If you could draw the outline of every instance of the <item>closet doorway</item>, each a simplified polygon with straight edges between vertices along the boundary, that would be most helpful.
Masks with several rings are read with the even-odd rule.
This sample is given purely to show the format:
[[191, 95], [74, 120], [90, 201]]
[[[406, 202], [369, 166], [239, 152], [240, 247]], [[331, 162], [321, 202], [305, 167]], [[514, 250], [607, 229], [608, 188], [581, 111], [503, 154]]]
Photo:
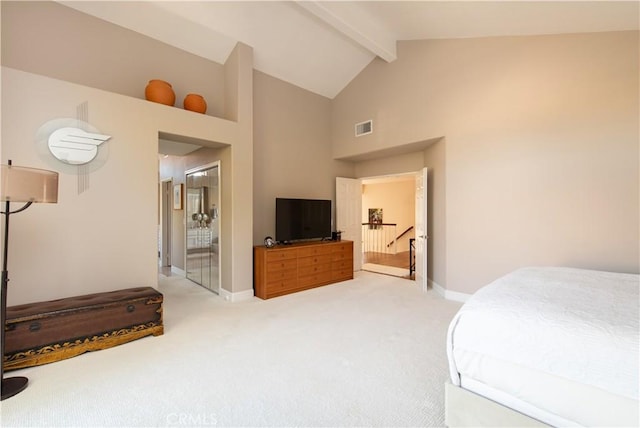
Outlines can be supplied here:
[[185, 254], [186, 278], [217, 294], [220, 292], [220, 168], [219, 161], [210, 164], [187, 170], [185, 176], [186, 198], [185, 197], [186, 249]]

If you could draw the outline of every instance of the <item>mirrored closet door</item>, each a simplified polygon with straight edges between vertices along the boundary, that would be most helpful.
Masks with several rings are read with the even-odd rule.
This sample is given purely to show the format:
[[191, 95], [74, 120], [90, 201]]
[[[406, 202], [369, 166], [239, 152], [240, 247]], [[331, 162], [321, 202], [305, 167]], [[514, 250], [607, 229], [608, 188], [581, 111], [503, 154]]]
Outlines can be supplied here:
[[219, 221], [220, 192], [219, 173], [219, 162], [186, 171], [186, 264], [187, 278], [218, 294], [219, 294], [220, 284]]

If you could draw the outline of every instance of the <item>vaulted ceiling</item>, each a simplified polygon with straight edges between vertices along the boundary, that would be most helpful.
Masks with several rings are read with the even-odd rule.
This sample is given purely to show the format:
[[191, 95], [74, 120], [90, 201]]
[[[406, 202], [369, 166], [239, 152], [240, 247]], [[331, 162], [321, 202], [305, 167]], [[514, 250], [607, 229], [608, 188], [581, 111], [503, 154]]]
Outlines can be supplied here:
[[639, 29], [640, 2], [634, 1], [321, 1], [60, 1], [65, 5], [148, 36], [219, 63], [224, 63], [237, 41], [254, 47], [254, 67], [258, 70], [323, 96], [334, 98], [375, 56], [389, 62], [396, 60], [396, 41], [406, 40], [615, 31]]

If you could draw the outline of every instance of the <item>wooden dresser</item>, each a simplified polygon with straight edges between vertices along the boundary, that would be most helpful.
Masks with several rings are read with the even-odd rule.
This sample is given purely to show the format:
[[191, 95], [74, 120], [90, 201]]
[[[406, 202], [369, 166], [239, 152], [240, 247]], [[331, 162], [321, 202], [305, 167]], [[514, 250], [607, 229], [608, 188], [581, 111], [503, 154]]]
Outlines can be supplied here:
[[353, 241], [318, 241], [292, 244], [288, 245], [279, 245], [273, 248], [268, 248], [261, 246], [254, 246], [254, 288], [256, 296], [263, 299], [271, 298], [346, 280], [353, 278]]

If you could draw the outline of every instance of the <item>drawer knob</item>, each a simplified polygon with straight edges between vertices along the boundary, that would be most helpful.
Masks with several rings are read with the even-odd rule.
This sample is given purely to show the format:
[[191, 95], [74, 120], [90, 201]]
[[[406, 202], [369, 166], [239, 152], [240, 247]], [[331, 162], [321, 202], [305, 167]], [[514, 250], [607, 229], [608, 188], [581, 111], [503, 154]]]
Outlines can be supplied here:
[[34, 332], [39, 331], [41, 327], [41, 324], [38, 322], [34, 322], [29, 325], [29, 331]]
[[135, 305], [131, 304], [127, 306], [126, 310], [130, 313], [135, 311]]

